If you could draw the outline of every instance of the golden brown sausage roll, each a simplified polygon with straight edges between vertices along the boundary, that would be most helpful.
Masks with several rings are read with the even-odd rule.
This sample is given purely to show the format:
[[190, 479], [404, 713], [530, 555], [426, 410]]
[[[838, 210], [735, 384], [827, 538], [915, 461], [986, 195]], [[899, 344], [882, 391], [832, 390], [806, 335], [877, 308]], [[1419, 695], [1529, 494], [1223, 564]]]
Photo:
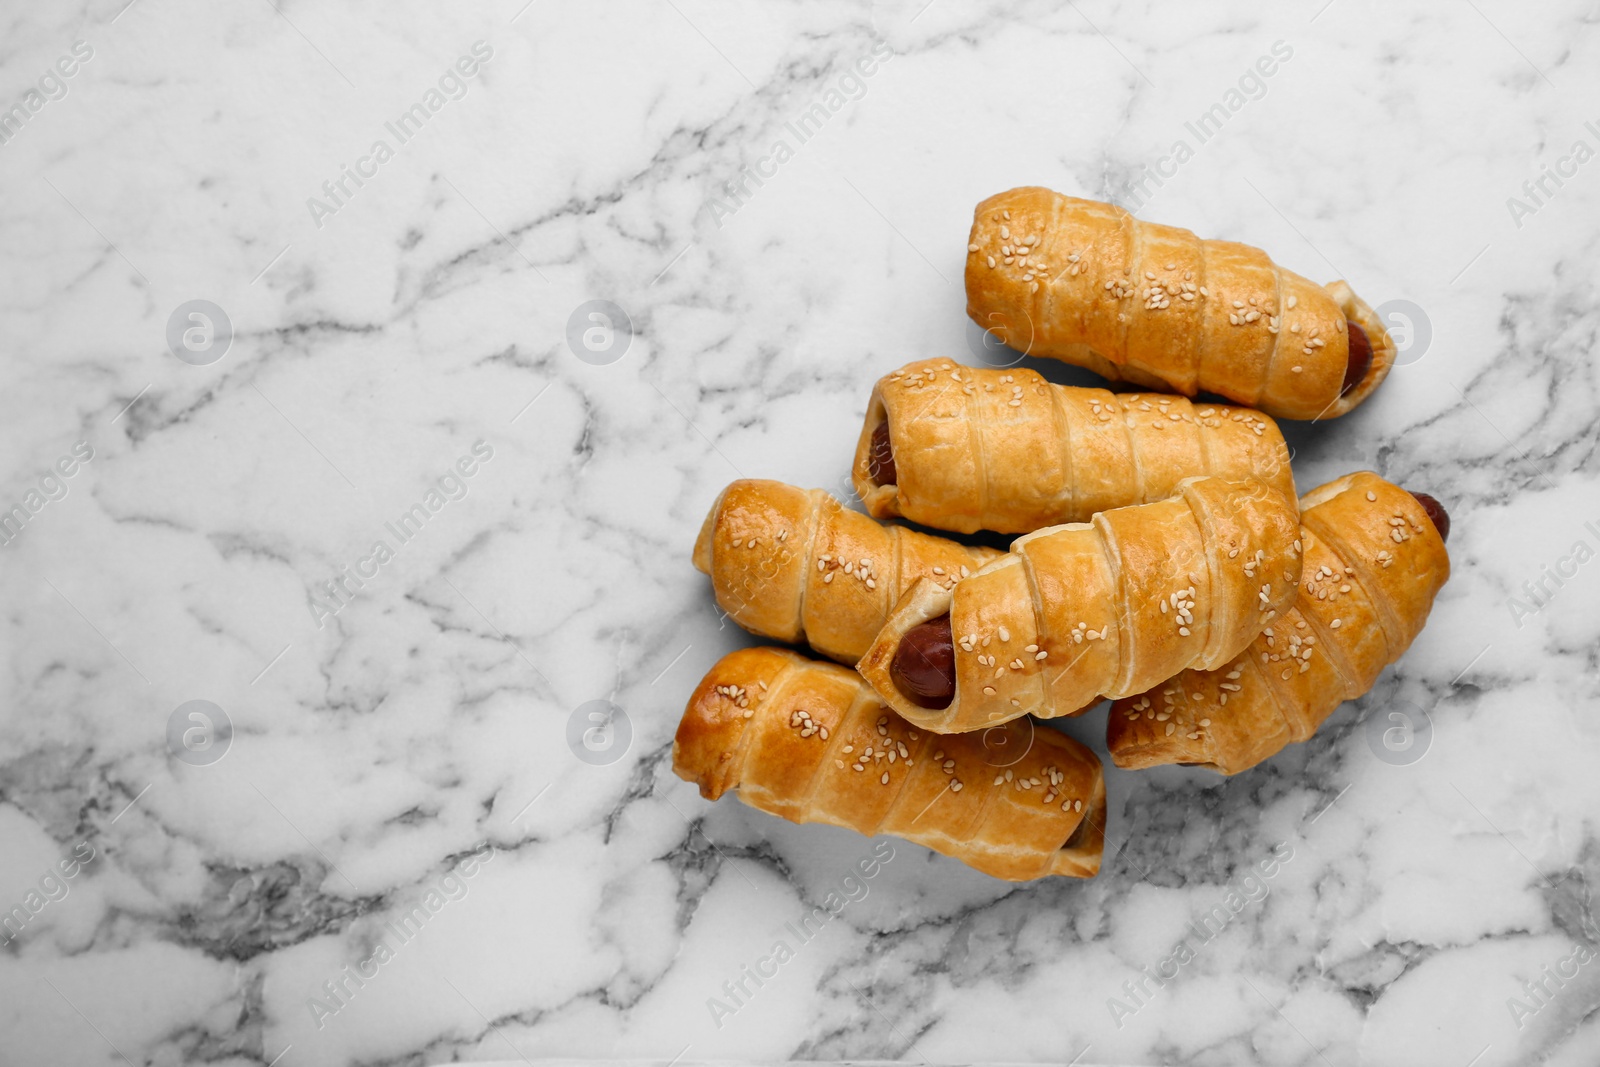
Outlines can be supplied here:
[[1009, 553], [948, 590], [918, 582], [899, 603], [858, 667], [886, 703], [919, 727], [947, 733], [979, 729], [1027, 714], [1048, 717], [1075, 714], [1101, 698], [1138, 693], [1190, 666], [1216, 667], [1235, 657], [1292, 600], [1301, 572], [1298, 517], [1292, 503], [1261, 483], [1197, 477], [1180, 483], [1178, 495], [1164, 501], [1101, 512], [1091, 522], [1048, 528], [1017, 539]]
[[1323, 287], [1278, 266], [1263, 251], [1244, 244], [1200, 239], [1186, 229], [1143, 222], [1114, 205], [1075, 198], [1036, 187], [1014, 189], [979, 203], [970, 236], [965, 276], [969, 317], [1013, 348], [1031, 355], [1061, 359], [1111, 378], [1190, 395], [1208, 391], [1284, 419], [1325, 419], [1345, 414], [1370, 396], [1390, 371], [1397, 349], [1375, 313], [1341, 281]]
[[804, 641], [821, 654], [853, 665], [869, 646], [902, 593], [921, 577], [948, 586], [1004, 553], [985, 547], [972, 547], [895, 526], [885, 526], [844, 507], [821, 489], [804, 490], [775, 481], [742, 479], [729, 484], [708, 513], [694, 548], [694, 566], [711, 577], [718, 604], [740, 625], [755, 633], [789, 642]]
[[877, 518], [900, 516], [933, 527], [969, 533], [979, 529], [1021, 534], [1060, 523], [1086, 521], [1098, 511], [1168, 498], [1183, 478], [1202, 475], [1262, 480], [1292, 501], [1295, 495], [1287, 445], [1275, 421], [1254, 411], [1221, 404], [1193, 404], [1183, 397], [1053, 385], [1032, 370], [975, 369], [938, 358], [911, 364], [881, 379], [874, 388], [853, 466], [853, 482], [868, 511]]
[[1022, 756], [1006, 755], [1001, 766], [981, 734], [939, 736], [910, 725], [883, 705], [853, 671], [777, 649], [753, 647], [727, 655], [709, 671], [690, 700], [673, 745], [673, 770], [713, 801], [732, 788], [746, 804], [797, 823], [823, 822], [868, 834], [892, 834], [929, 847], [1000, 879], [1025, 880], [1048, 875], [1091, 877], [1099, 870], [1104, 842], [1105, 792], [1100, 761], [1089, 748], [1048, 728], [1036, 729]]

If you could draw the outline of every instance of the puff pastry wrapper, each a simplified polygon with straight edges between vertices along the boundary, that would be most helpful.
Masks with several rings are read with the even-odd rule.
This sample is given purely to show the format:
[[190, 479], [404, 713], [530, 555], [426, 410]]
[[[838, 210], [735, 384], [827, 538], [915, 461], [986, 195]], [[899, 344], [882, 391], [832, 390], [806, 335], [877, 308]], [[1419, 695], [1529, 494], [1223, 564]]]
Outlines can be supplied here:
[[[1190, 666], [1218, 667], [1240, 652], [1292, 599], [1300, 576], [1299, 525], [1293, 504], [1260, 482], [1204, 477], [1184, 480], [1169, 500], [1101, 512], [1092, 521], [1047, 528], [1015, 540], [1009, 553], [948, 590], [918, 582], [901, 601], [857, 668], [884, 701], [912, 723], [941, 733], [975, 730], [1027, 714], [1050, 717], [1080, 713], [1100, 699], [1138, 693]], [[949, 705], [936, 711], [919, 707], [898, 690], [890, 668], [901, 638], [910, 628], [948, 612], [955, 645], [955, 694]]]
[[1025, 880], [1048, 875], [1092, 877], [1100, 867], [1104, 839], [1105, 793], [1101, 763], [1091, 750], [1054, 730], [1036, 729], [1022, 756], [1006, 755], [1002, 766], [981, 733], [947, 738], [916, 728], [885, 707], [853, 671], [777, 649], [754, 648], [733, 652], [714, 665], [692, 695], [673, 742], [673, 768], [679, 777], [697, 784], [703, 797], [714, 800], [734, 788], [744, 803], [794, 822], [823, 822], [871, 835], [891, 834], [926, 846], [1000, 879]]
[[[1395, 360], [1396, 347], [1377, 315], [1341, 281], [1323, 287], [1276, 265], [1262, 250], [1238, 243], [1200, 239], [1186, 229], [1143, 222], [1114, 205], [1069, 197], [1044, 188], [1026, 187], [999, 194], [978, 204], [970, 236], [965, 276], [969, 317], [1015, 350], [1080, 365], [1107, 377], [1193, 396], [1202, 390], [1285, 419], [1327, 419], [1352, 411], [1380, 385]], [[1373, 353], [1368, 372], [1347, 395], [1341, 396], [1349, 350], [1348, 319], [1363, 327]]]
[[1444, 542], [1422, 505], [1409, 493], [1366, 471], [1336, 480], [1307, 494], [1301, 501], [1305, 558], [1297, 599], [1244, 652], [1214, 670], [1187, 670], [1150, 691], [1116, 701], [1108, 719], [1108, 744], [1115, 764], [1129, 769], [1174, 763], [1201, 764], [1231, 775], [1252, 767], [1294, 742], [1305, 741], [1341, 703], [1367, 693], [1385, 667], [1399, 658], [1419, 633], [1450, 568]]
[[717, 602], [727, 614], [748, 631], [788, 642], [806, 642], [820, 654], [853, 665], [868, 648], [902, 593], [921, 577], [946, 586], [1003, 554], [987, 547], [968, 547], [946, 539], [895, 526], [885, 526], [843, 506], [821, 489], [803, 490], [777, 481], [742, 479], [731, 483], [718, 497], [703, 525], [694, 547], [694, 566], [711, 577]]
[[[1032, 370], [971, 368], [937, 358], [910, 364], [881, 379], [873, 390], [853, 466], [852, 480], [869, 513], [878, 518], [901, 516], [924, 525], [967, 533], [982, 529], [1021, 534], [1060, 523], [1085, 521], [1101, 510], [1169, 498], [1183, 478], [1201, 475], [1260, 479], [1292, 501], [1295, 494], [1287, 445], [1275, 421], [1257, 412], [1224, 404], [1192, 403], [1184, 397], [1054, 385]], [[896, 485], [877, 485], [872, 462], [872, 435], [886, 421], [897, 470]]]

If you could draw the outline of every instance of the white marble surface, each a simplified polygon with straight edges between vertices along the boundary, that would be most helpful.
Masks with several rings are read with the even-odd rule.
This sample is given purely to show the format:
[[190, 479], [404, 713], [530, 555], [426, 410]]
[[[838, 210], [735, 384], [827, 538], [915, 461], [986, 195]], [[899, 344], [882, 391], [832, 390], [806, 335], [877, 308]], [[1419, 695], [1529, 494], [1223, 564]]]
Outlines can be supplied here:
[[[1588, 160], [1516, 218], [1506, 201], [1582, 141], [1600, 150], [1600, 37], [1591, 5], [1309, 3], [1196, 5], [885, 3], [368, 4], [98, 0], [8, 12], [0, 38], [0, 102], [49, 90], [0, 152], [1, 503], [23, 503], [78, 442], [87, 453], [0, 553], [0, 908], [39, 906], [0, 949], [0, 1063], [426, 1064], [459, 1059], [876, 1059], [1147, 1064], [1593, 1064], [1600, 1055], [1600, 962], [1534, 1002], [1523, 986], [1591, 942], [1600, 865], [1599, 562], [1584, 561], [1541, 610], [1519, 618], [1510, 599], [1583, 542], [1600, 550], [1596, 444], [1600, 160]], [[872, 380], [913, 357], [968, 354], [959, 275], [972, 204], [1019, 183], [1134, 203], [1129, 183], [1183, 137], [1195, 151], [1140, 207], [1142, 216], [1263, 245], [1291, 269], [1425, 308], [1432, 342], [1350, 418], [1292, 432], [1301, 489], [1362, 466], [1441, 497], [1453, 515], [1454, 575], [1411, 653], [1311, 741], [1232, 781], [1180, 769], [1110, 776], [1113, 820], [1106, 870], [1092, 882], [1003, 885], [905, 843], [849, 907], [719, 1028], [706, 1003], [828, 892], [872, 842], [702, 800], [669, 772], [670, 739], [687, 692], [717, 656], [752, 639], [721, 623], [688, 551], [706, 506], [737, 473], [838, 488]], [[1293, 857], [1132, 1016], [1115, 1019], [1123, 990], [1281, 844]], [[194, 298], [222, 306], [238, 333], [222, 360], [192, 367], [167, 352], [168, 316]], [[186, 700], [214, 701], [235, 727], [225, 759], [194, 767], [168, 753], [168, 717]], [[568, 315], [592, 298], [624, 307], [637, 332], [618, 362], [587, 365], [565, 343]], [[626, 709], [632, 742], [609, 766], [581, 763], [565, 743], [569, 715], [594, 698]], [[437, 912], [331, 1014], [311, 1002], [430, 892]], [[1425, 757], [1402, 767], [1375, 758], [1366, 727], [1406, 701], [1434, 725]], [[1205, 144], [1185, 129], [1280, 40], [1293, 53]], [[386, 129], [481, 40], [488, 58], [405, 144]], [[363, 563], [379, 538], [395, 551], [336, 616], [318, 618], [312, 589]], [[782, 138], [794, 151], [739, 203], [718, 189]], [[440, 481], [454, 495], [404, 544], [385, 530]], [[841, 106], [804, 145], [784, 126], [833, 89]], [[306, 205], [347, 164], [372, 175], [322, 212]], [[44, 75], [82, 39], [93, 53], [58, 84]], [[493, 456], [459, 482], [448, 475], [478, 441]], [[878, 40], [893, 59], [848, 79]], [[1094, 742], [1103, 710], [1067, 728]], [[393, 158], [359, 165], [382, 138]]]

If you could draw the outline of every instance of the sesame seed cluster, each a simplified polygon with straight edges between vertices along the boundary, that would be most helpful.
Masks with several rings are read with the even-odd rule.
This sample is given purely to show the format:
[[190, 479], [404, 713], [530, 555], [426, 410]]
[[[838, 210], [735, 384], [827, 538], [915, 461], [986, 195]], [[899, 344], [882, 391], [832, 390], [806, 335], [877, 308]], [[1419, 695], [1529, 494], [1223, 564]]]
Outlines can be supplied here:
[[[1113, 759], [1123, 766], [1189, 763], [1208, 764], [1231, 774], [1255, 765], [1291, 740], [1305, 740], [1342, 701], [1362, 695], [1420, 630], [1434, 596], [1449, 571], [1442, 538], [1419, 499], [1371, 474], [1358, 474], [1307, 494], [1300, 539], [1292, 547], [1305, 555], [1293, 605], [1264, 627], [1249, 648], [1223, 667], [1212, 671], [1187, 670], [1147, 693], [1116, 701], [1107, 730]], [[1252, 572], [1270, 565], [1271, 560], [1248, 559]]]
[[[971, 632], [961, 635], [956, 642], [961, 651], [975, 658], [975, 662], [984, 669], [993, 671], [992, 680], [1004, 679], [1008, 671], [1023, 672], [1035, 667], [1042, 670], [1045, 662], [1049, 657], [1049, 651], [1036, 642], [1023, 644], [1020, 651], [1006, 647], [1012, 642], [1012, 634], [1006, 626], [1000, 625], [985, 633]], [[1080, 644], [1089, 633], [1096, 638], [1103, 637], [1103, 632], [1087, 631], [1086, 624], [1079, 622], [1076, 634], [1076, 641]], [[982, 690], [985, 696], [994, 696], [998, 690], [992, 685], [985, 685]], [[1021, 707], [1020, 700], [1011, 697], [1010, 702], [1013, 707]]]

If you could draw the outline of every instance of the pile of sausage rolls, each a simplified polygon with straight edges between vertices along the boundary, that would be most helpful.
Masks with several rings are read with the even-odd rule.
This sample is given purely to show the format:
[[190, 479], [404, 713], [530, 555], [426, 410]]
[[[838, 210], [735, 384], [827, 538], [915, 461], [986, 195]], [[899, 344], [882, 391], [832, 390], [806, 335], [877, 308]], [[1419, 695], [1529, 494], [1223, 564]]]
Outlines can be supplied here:
[[[818, 491], [750, 478], [729, 484], [710, 509], [692, 552], [722, 611], [746, 629], [836, 662], [768, 646], [735, 651], [713, 666], [692, 694], [674, 740], [673, 770], [712, 800], [733, 789], [746, 804], [796, 822], [821, 822], [916, 841], [997, 878], [1093, 877], [1101, 863], [1106, 808], [1102, 765], [1092, 750], [1036, 720], [1078, 715], [1109, 699], [1107, 749], [1121, 769], [1177, 764], [1236, 774], [1311, 736], [1340, 703], [1363, 695], [1416, 638], [1448, 573], [1448, 516], [1437, 500], [1359, 471], [1298, 496], [1279, 419], [1327, 419], [1350, 412], [1384, 381], [1397, 351], [1381, 320], [1342, 281], [1320, 286], [1275, 265], [1261, 250], [1139, 220], [1115, 206], [1022, 187], [981, 202], [969, 237], [965, 278], [969, 317], [1013, 350], [1093, 369], [1118, 390], [1060, 386], [1023, 367], [975, 368], [944, 358], [911, 363], [880, 379], [868, 400], [851, 476], [867, 516]], [[1005, 553], [881, 521], [896, 519], [962, 535], [986, 530], [1016, 536]]]

